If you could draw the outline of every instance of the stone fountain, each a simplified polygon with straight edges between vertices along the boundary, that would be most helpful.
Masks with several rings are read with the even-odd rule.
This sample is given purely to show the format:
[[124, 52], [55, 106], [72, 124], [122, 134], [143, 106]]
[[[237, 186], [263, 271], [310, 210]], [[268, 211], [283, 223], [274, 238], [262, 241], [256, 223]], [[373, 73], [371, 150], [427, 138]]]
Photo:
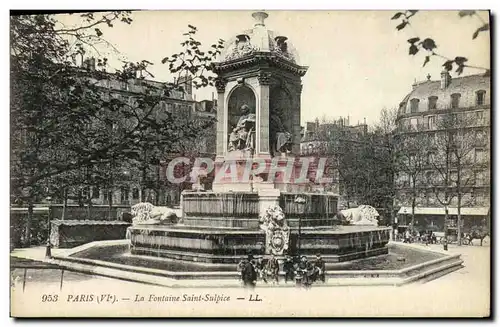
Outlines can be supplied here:
[[297, 52], [286, 36], [268, 29], [264, 22], [268, 15], [261, 11], [252, 15], [255, 20], [253, 28], [238, 34], [228, 42], [215, 68], [217, 74], [216, 87], [218, 92], [216, 177], [211, 190], [184, 191], [182, 195], [180, 223], [160, 224], [136, 224], [128, 229], [132, 254], [209, 263], [235, 263], [250, 252], [256, 255], [272, 254], [283, 255], [285, 251], [291, 254], [310, 255], [321, 253], [325, 261], [338, 262], [387, 253], [390, 228], [371, 226], [342, 226], [335, 220], [338, 196], [333, 193], [309, 191], [311, 183], [322, 183], [321, 176], [317, 176], [320, 164], [307, 165], [299, 156], [302, 79], [309, 67], [301, 66]]

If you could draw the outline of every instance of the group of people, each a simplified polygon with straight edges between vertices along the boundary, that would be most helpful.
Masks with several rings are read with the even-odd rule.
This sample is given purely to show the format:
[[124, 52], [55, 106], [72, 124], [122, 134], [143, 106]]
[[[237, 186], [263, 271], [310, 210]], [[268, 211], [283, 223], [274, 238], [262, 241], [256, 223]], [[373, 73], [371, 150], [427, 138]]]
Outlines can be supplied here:
[[399, 241], [402, 239], [403, 243], [413, 243], [417, 241], [423, 242], [427, 245], [428, 244], [433, 244], [437, 243], [437, 238], [433, 231], [429, 231], [423, 232], [413, 231], [413, 234], [408, 228], [403, 234], [401, 238], [396, 232], [395, 236], [397, 241]]
[[[296, 282], [298, 286], [309, 287], [316, 281], [320, 281], [325, 282], [326, 264], [319, 253], [314, 261], [309, 261], [306, 256], [296, 256], [292, 257], [287, 255], [283, 263], [283, 269], [285, 276], [285, 283], [292, 282]], [[259, 279], [266, 283], [270, 282], [275, 283], [279, 283], [280, 264], [277, 258], [272, 254], [269, 258], [261, 258], [255, 259], [251, 254], [239, 263], [238, 270], [241, 274], [241, 279], [245, 287], [253, 288]]]

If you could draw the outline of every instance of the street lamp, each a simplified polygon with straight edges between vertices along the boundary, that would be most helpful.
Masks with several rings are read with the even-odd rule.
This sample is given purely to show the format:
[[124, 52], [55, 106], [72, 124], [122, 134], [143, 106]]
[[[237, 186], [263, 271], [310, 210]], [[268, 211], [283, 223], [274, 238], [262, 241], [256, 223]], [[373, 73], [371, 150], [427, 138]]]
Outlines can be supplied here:
[[[302, 215], [305, 214], [305, 210], [301, 210], [301, 213], [299, 210], [299, 221], [298, 230], [297, 249], [299, 255], [300, 255], [300, 251], [301, 233], [301, 225]], [[306, 199], [300, 196], [297, 196], [294, 201], [294, 202], [298, 204], [303, 205], [302, 207], [302, 208], [306, 207], [304, 205], [306, 203]]]

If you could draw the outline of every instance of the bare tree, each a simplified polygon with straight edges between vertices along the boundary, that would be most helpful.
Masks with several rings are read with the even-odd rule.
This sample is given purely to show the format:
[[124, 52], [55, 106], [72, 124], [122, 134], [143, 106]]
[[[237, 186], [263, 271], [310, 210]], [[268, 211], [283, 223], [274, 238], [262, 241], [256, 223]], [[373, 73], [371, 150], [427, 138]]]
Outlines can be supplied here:
[[413, 126], [409, 125], [401, 125], [395, 137], [394, 156], [396, 171], [401, 181], [401, 175], [405, 180], [403, 182], [403, 187], [408, 186], [410, 190], [409, 193], [409, 200], [411, 204], [411, 228], [414, 229], [415, 219], [415, 207], [417, 206], [419, 192], [420, 188], [425, 181], [425, 173], [429, 159], [428, 155], [429, 153], [430, 140], [429, 135], [422, 124]]
[[[453, 156], [453, 131], [449, 129], [442, 129], [436, 136], [434, 140], [434, 146], [433, 148], [435, 152], [431, 159], [432, 165], [434, 169], [434, 175], [431, 180], [433, 188], [433, 192], [436, 199], [445, 209], [444, 226], [444, 250], [447, 250], [449, 212], [449, 208], [456, 194], [456, 190], [452, 185], [453, 164], [452, 160]], [[438, 122], [438, 126], [444, 126], [448, 125], [447, 118], [446, 116]]]
[[462, 206], [470, 204], [464, 196], [469, 193], [468, 191], [475, 183], [475, 172], [484, 167], [484, 158], [476, 158], [475, 154], [475, 150], [478, 145], [484, 145], [487, 143], [481, 129], [481, 123], [477, 118], [474, 113], [452, 113], [443, 115], [438, 125], [439, 130], [437, 143], [438, 152], [445, 155], [449, 152], [449, 166], [447, 173], [450, 186], [453, 190], [452, 193], [457, 199], [457, 241], [461, 246], [462, 220], [461, 210]]

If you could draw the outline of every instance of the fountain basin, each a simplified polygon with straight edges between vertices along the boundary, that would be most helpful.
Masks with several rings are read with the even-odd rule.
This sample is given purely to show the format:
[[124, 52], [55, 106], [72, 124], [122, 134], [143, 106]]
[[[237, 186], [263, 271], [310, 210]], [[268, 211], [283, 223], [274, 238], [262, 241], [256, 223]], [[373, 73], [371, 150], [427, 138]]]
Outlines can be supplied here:
[[[131, 245], [130, 249], [132, 254], [197, 262], [214, 263], [237, 263], [248, 253], [262, 256], [265, 252], [265, 232], [257, 229], [215, 228], [174, 225], [136, 225], [128, 228], [128, 235]], [[339, 262], [388, 253], [386, 246], [390, 237], [390, 228], [386, 227], [364, 226], [336, 226], [328, 227], [302, 228], [299, 233], [299, 229], [291, 228], [289, 253], [312, 256], [321, 253], [326, 262]]]
[[[94, 242], [72, 249], [64, 254], [53, 257], [50, 261], [55, 264], [72, 270], [114, 278], [150, 284], [172, 287], [240, 287], [239, 275], [234, 264], [217, 264], [197, 263], [145, 256], [132, 255], [128, 252], [129, 242], [126, 240]], [[411, 245], [390, 243], [388, 247], [388, 254], [341, 263], [327, 263], [327, 282], [324, 286], [385, 285], [400, 286], [411, 282], [424, 281], [435, 278], [461, 268], [463, 263], [459, 254], [451, 255], [438, 251], [428, 250]], [[396, 260], [403, 254], [407, 260], [403, 261]], [[257, 286], [262, 287], [272, 286], [260, 282]], [[280, 283], [280, 287], [293, 285]]]

